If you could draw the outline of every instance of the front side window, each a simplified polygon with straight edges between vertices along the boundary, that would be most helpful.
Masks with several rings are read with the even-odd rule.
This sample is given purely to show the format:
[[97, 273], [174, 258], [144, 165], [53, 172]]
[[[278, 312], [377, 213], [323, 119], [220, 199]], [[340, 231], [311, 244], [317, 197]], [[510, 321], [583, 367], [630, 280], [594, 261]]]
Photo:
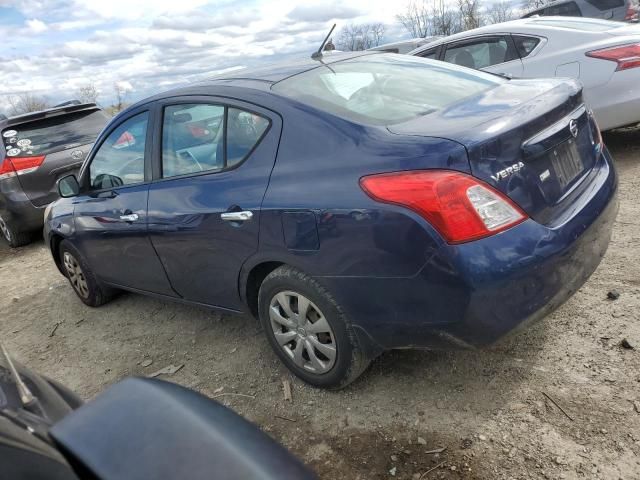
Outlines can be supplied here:
[[425, 51], [418, 54], [419, 57], [435, 60], [439, 59], [438, 58], [438, 48], [434, 48]]
[[162, 172], [163, 178], [167, 178], [204, 172], [217, 172], [236, 166], [244, 160], [258, 143], [269, 126], [269, 120], [259, 115], [239, 109], [211, 104], [181, 104], [168, 106], [164, 109], [163, 128]]
[[112, 132], [101, 145], [95, 155], [89, 167], [90, 190], [99, 190], [140, 183], [144, 182], [144, 165], [145, 149], [148, 120], [148, 112], [144, 112], [125, 121]]
[[508, 45], [505, 37], [493, 37], [489, 38], [484, 38], [469, 42], [448, 47], [445, 53], [444, 61], [462, 66], [476, 69], [480, 69], [505, 62], [509, 60], [508, 53]]

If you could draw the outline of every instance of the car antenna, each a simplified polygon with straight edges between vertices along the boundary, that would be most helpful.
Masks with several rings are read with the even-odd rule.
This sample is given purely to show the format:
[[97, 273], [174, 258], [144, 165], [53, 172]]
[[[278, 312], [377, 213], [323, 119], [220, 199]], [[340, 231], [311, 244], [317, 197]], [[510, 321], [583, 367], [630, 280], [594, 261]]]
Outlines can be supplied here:
[[311, 58], [315, 60], [318, 59], [322, 58], [323, 54], [322, 55], [322, 51], [328, 40], [336, 26], [336, 24], [334, 24], [325, 38], [321, 45], [319, 49], [311, 55]]
[[10, 357], [4, 346], [0, 342], [0, 350], [2, 355], [13, 378], [20, 396], [20, 400], [24, 408], [25, 407], [31, 407], [35, 404], [37, 404], [37, 400], [21, 378]]

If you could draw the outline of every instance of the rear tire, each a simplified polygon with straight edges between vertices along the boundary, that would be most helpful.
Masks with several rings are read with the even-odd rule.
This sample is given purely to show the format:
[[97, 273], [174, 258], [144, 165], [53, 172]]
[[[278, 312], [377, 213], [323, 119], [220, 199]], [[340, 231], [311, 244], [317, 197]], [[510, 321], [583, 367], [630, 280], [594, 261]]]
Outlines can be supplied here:
[[91, 307], [98, 307], [108, 302], [113, 298], [115, 291], [100, 282], [90, 268], [80, 253], [70, 241], [64, 239], [60, 244], [60, 258], [63, 272], [68, 279], [75, 292], [82, 302]]
[[258, 301], [259, 317], [268, 340], [275, 352], [286, 366], [297, 376], [307, 383], [320, 388], [339, 389], [346, 386], [358, 378], [366, 369], [371, 361], [360, 344], [349, 321], [329, 292], [313, 279], [300, 271], [288, 266], [281, 266], [266, 277], [260, 288]]
[[9, 224], [0, 216], [0, 232], [5, 240], [11, 248], [15, 248], [23, 246], [31, 243], [32, 238], [32, 234], [29, 232], [20, 232], [16, 230], [13, 226]]

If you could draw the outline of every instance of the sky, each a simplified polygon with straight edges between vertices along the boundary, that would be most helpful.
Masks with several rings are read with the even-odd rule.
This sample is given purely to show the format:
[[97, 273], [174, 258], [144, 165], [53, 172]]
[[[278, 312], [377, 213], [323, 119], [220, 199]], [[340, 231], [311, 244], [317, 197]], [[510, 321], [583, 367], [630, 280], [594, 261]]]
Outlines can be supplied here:
[[7, 96], [26, 92], [45, 96], [51, 103], [71, 99], [81, 87], [91, 83], [98, 87], [100, 104], [109, 105], [114, 102], [114, 82], [127, 91], [127, 101], [134, 101], [175, 86], [207, 78], [218, 73], [275, 61], [285, 56], [310, 54], [317, 49], [334, 22], [340, 27], [350, 23], [381, 22], [386, 25], [385, 42], [408, 37], [394, 16], [403, 9], [403, 0], [283, 0], [279, 1], [237, 0], [0, 0], [0, 36], [3, 40], [0, 55], [2, 70], [0, 77], [0, 112], [7, 110]]

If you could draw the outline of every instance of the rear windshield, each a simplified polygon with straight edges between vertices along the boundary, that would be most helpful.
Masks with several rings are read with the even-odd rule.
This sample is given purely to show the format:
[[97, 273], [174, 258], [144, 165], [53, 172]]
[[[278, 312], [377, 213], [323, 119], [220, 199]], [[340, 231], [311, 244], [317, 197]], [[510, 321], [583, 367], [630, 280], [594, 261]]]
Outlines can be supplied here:
[[272, 90], [284, 96], [290, 97], [317, 108], [353, 121], [376, 125], [387, 125], [404, 122], [428, 114], [464, 99], [475, 95], [505, 81], [499, 77], [439, 62], [411, 56], [391, 54], [378, 54], [330, 64], [290, 77], [273, 85]]
[[600, 10], [604, 10], [617, 8], [625, 6], [625, 0], [588, 0], [586, 1]]
[[627, 24], [620, 22], [615, 22], [606, 20], [590, 19], [545, 19], [542, 18], [531, 21], [536, 24], [540, 25], [591, 32], [602, 32], [626, 26]]
[[45, 155], [59, 151], [87, 144], [93, 142], [110, 119], [101, 111], [92, 110], [72, 113], [12, 126], [3, 130], [2, 139], [8, 156], [26, 156]]

